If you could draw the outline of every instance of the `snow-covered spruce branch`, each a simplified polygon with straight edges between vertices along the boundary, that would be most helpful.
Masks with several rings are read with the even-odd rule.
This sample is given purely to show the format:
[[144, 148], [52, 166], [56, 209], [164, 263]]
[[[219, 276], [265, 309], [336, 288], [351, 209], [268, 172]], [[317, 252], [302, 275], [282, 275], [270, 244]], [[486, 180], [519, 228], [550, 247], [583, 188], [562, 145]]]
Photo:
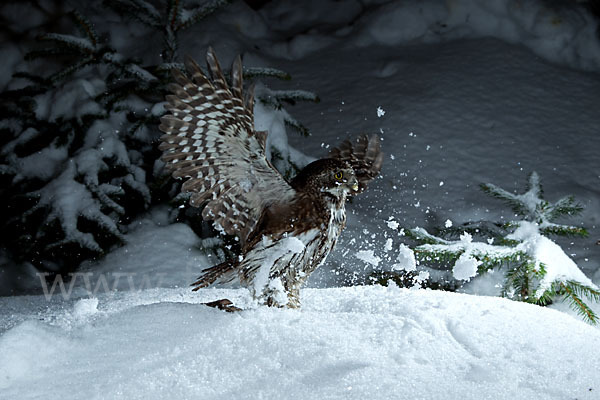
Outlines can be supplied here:
[[99, 41], [99, 37], [92, 23], [82, 14], [78, 10], [74, 10], [69, 14], [78, 27], [81, 33], [85, 35], [90, 41], [95, 47]]
[[291, 75], [284, 71], [275, 68], [263, 67], [243, 67], [243, 75], [245, 79], [249, 79], [267, 77], [272, 77], [277, 78], [283, 80], [291, 80]]
[[164, 1], [164, 10], [161, 12], [152, 4], [144, 0], [105, 0], [104, 5], [126, 18], [136, 20], [151, 28], [160, 32], [162, 37], [163, 46], [162, 56], [165, 61], [170, 63], [175, 61], [177, 57], [178, 45], [178, 32], [193, 26], [220, 9], [231, 3], [231, 0], [210, 0], [198, 5], [192, 3], [188, 9], [186, 2], [181, 0], [168, 0]]
[[182, 9], [180, 13], [176, 29], [179, 30], [187, 29], [217, 11], [230, 4], [233, 0], [211, 0], [197, 7], [190, 9]]
[[153, 5], [146, 1], [142, 0], [104, 0], [103, 4], [107, 7], [112, 9], [119, 14], [138, 21], [154, 29], [160, 29], [164, 23], [160, 13]]
[[[599, 320], [591, 308], [585, 303], [584, 298], [598, 302], [600, 298], [598, 289], [556, 243], [545, 235], [556, 234], [565, 236], [584, 235], [588, 232], [581, 227], [556, 224], [552, 221], [557, 217], [577, 215], [582, 209], [571, 196], [565, 197], [554, 203], [544, 200], [539, 177], [535, 172], [529, 176], [528, 190], [522, 194], [512, 194], [492, 184], [481, 185], [484, 191], [507, 202], [523, 219], [502, 224], [487, 222], [468, 223], [459, 227], [452, 227], [448, 220], [445, 228], [439, 230], [437, 236], [421, 228], [405, 229], [406, 236], [419, 243], [413, 250], [416, 259], [422, 264], [444, 268], [451, 268], [454, 278], [459, 281], [465, 281], [493, 269], [500, 269], [505, 271], [502, 295], [512, 299], [546, 306], [559, 297], [568, 301], [571, 307], [587, 321], [594, 324]], [[486, 241], [473, 241], [473, 237], [480, 237]]]
[[600, 291], [596, 288], [587, 286], [575, 281], [565, 281], [567, 282], [558, 281], [554, 283], [553, 289], [554, 289], [556, 293], [563, 296], [563, 301], [568, 301], [572, 309], [576, 310], [583, 318], [593, 324], [598, 323], [598, 317], [595, 313], [581, 298], [586, 297], [592, 299], [596, 302], [600, 302]]
[[68, 48], [72, 48], [84, 54], [93, 54], [96, 50], [96, 44], [92, 43], [88, 38], [84, 38], [71, 35], [54, 33], [49, 33], [38, 36], [39, 41], [50, 41], [54, 42], [59, 46], [63, 46]]
[[[247, 67], [243, 66], [243, 78], [246, 80], [253, 80], [257, 78], [275, 78], [288, 81], [292, 79], [291, 75], [284, 71], [275, 68], [267, 67]], [[173, 62], [166, 62], [157, 66], [157, 70], [167, 72], [173, 69], [177, 69], [185, 73], [185, 67], [183, 63]], [[232, 72], [228, 69], [224, 68], [223, 72], [230, 85], [229, 79]]]
[[283, 118], [286, 125], [299, 133], [303, 136], [309, 136], [310, 134], [309, 129], [292, 116], [284, 107], [282, 103], [284, 101], [293, 105], [297, 101], [304, 101], [319, 102], [320, 100], [316, 94], [310, 91], [298, 90], [288, 90], [275, 91], [262, 87], [255, 96], [261, 103], [270, 108], [274, 109], [283, 113]]
[[266, 96], [263, 96], [259, 99], [264, 103], [273, 105], [277, 107], [281, 107], [281, 102], [286, 102], [292, 104], [292, 105], [299, 101], [306, 101], [318, 103], [320, 100], [318, 96], [314, 93], [309, 91], [303, 90], [270, 90]]
[[573, 196], [568, 196], [560, 199], [554, 203], [550, 203], [543, 198], [543, 191], [539, 176], [536, 172], [532, 172], [528, 179], [527, 192], [520, 194], [511, 193], [490, 183], [482, 184], [481, 187], [484, 192], [505, 202], [512, 208], [514, 212], [524, 220], [537, 223], [542, 230], [546, 230], [550, 233], [585, 236], [587, 233], [586, 229], [552, 223], [558, 218], [564, 216], [568, 217], [580, 214], [583, 209], [581, 205], [575, 202]]
[[311, 134], [310, 133], [307, 127], [293, 117], [285, 110], [282, 110], [285, 112], [284, 119], [285, 124], [299, 133], [303, 136], [308, 136]]

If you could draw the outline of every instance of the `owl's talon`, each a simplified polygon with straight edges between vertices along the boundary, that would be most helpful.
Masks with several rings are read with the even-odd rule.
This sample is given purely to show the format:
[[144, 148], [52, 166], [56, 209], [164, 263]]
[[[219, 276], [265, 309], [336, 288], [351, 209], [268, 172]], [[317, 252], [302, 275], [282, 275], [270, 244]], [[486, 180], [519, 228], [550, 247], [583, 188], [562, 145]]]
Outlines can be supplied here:
[[206, 303], [201, 303], [204, 305], [222, 310], [227, 312], [231, 312], [242, 311], [242, 309], [235, 306], [233, 304], [229, 299], [221, 299], [219, 300], [218, 300]]

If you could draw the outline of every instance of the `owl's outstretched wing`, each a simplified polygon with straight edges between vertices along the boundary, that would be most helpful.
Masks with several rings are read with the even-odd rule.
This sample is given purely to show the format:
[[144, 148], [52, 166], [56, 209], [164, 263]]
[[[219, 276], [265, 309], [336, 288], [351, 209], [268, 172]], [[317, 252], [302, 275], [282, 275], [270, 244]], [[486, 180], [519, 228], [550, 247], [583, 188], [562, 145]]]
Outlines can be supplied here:
[[381, 153], [380, 142], [379, 137], [375, 134], [368, 137], [365, 135], [361, 135], [353, 141], [346, 140], [340, 145], [330, 151], [329, 157], [348, 162], [354, 170], [359, 184], [359, 188], [358, 193], [363, 192], [366, 188], [369, 182], [377, 176], [380, 172], [383, 160], [383, 153]]
[[161, 137], [162, 158], [173, 177], [186, 179], [181, 190], [192, 193], [190, 200], [191, 205], [199, 207], [205, 205], [202, 214], [205, 219], [212, 220], [227, 233], [238, 236], [243, 245], [259, 220], [265, 208], [274, 203], [289, 201], [296, 195], [295, 191], [272, 166], [265, 156], [266, 132], [256, 132], [254, 128], [253, 107], [254, 100], [253, 91], [249, 90], [244, 99], [242, 88], [242, 67], [239, 55], [232, 66], [232, 86], [228, 86], [213, 49], [207, 51], [207, 64], [212, 80], [208, 78], [191, 58], [186, 58], [185, 67], [192, 80], [177, 70], [173, 70], [173, 75], [177, 83], [170, 84], [169, 89], [173, 94], [166, 96], [168, 115], [162, 117], [159, 128], [166, 134]]

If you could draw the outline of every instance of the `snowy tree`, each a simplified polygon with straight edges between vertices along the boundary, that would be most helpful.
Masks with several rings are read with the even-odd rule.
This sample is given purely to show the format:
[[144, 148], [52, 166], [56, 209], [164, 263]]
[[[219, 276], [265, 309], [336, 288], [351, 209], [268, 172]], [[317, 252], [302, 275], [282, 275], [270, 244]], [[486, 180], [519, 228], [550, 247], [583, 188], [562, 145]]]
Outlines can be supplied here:
[[[130, 58], [111, 47], [108, 34], [98, 35], [94, 25], [82, 14], [74, 10], [68, 14], [80, 34], [46, 33], [37, 37], [42, 46], [25, 55], [28, 60], [45, 60], [44, 72], [55, 66], [54, 72], [45, 75], [26, 72], [18, 72], [14, 77], [26, 82], [21, 88], [2, 92], [2, 127], [5, 138], [0, 153], [0, 172], [6, 185], [0, 195], [6, 205], [3, 232], [5, 242], [16, 257], [32, 263], [43, 270], [62, 272], [75, 268], [83, 259], [103, 254], [114, 245], [123, 242], [127, 222], [150, 205], [152, 176], [155, 161], [159, 154], [154, 145], [158, 135], [158, 119], [164, 112], [162, 104], [173, 64], [143, 66], [143, 61]], [[106, 5], [113, 8], [128, 7], [128, 15], [152, 18], [152, 27], [166, 33], [164, 56], [170, 60], [174, 57], [176, 39], [171, 25], [175, 20], [178, 30], [191, 26], [228, 2], [214, 1], [187, 9], [180, 7], [177, 1], [168, 2], [166, 11], [177, 14], [176, 19], [160, 18], [164, 23], [159, 26], [159, 13], [146, 1], [106, 1]]]
[[[147, 2], [143, 0], [105, 0], [102, 5], [128, 19], [135, 19], [162, 37], [161, 61], [157, 64], [123, 54], [111, 44], [111, 32], [98, 33], [94, 24], [78, 11], [67, 13], [69, 26], [78, 28], [78, 33], [45, 33], [37, 37], [39, 46], [25, 55], [33, 67], [15, 74], [14, 79], [22, 83], [0, 94], [2, 137], [0, 155], [0, 178], [3, 184], [0, 196], [4, 204], [2, 230], [3, 242], [17, 260], [31, 262], [42, 270], [61, 273], [74, 269], [84, 259], [99, 256], [125, 241], [127, 222], [154, 203], [172, 200], [180, 185], [163, 172], [156, 145], [159, 119], [164, 112], [164, 99], [173, 68], [181, 69], [178, 35], [228, 4], [227, 0]], [[303, 164], [303, 158], [287, 146], [285, 126], [293, 126], [305, 135], [309, 132], [283, 108], [283, 103], [291, 104], [299, 100], [319, 101], [317, 95], [303, 91], [273, 91], [260, 84], [256, 94], [262, 106], [260, 119], [267, 130], [278, 130], [270, 139], [271, 156], [278, 167], [289, 174]], [[204, 238], [214, 234], [201, 223], [199, 213], [186, 205], [173, 213], [174, 217], [187, 222]], [[250, 80], [267, 77], [290, 80], [289, 74], [273, 68], [244, 68], [244, 76]], [[173, 203], [177, 207], [185, 201], [180, 195]]]
[[[589, 322], [596, 323], [599, 319], [592, 309], [585, 303], [584, 298], [600, 302], [600, 291], [556, 243], [547, 237], [551, 235], [586, 237], [587, 232], [583, 227], [556, 223], [557, 218], [578, 215], [583, 209], [570, 195], [552, 203], [544, 199], [539, 176], [534, 172], [529, 176], [527, 192], [520, 194], [514, 194], [492, 184], [481, 185], [484, 192], [502, 200], [509, 204], [519, 219], [506, 223], [476, 222], [454, 227], [449, 223], [434, 235], [422, 228], [406, 229], [407, 235], [421, 244], [413, 248], [416, 261], [423, 265], [439, 264], [444, 268], [451, 268], [453, 277], [458, 281], [465, 281], [494, 269], [501, 268], [505, 278], [502, 295], [511, 299], [547, 306], [558, 298], [568, 301], [573, 309]], [[473, 241], [474, 237], [480, 238], [484, 241]]]

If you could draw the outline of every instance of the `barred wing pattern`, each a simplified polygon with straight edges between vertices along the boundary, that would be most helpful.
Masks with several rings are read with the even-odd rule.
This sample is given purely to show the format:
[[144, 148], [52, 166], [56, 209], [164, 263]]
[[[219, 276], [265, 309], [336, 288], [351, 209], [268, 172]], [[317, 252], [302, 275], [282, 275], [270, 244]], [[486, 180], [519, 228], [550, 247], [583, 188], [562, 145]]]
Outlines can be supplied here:
[[365, 190], [369, 182], [377, 176], [381, 169], [383, 161], [383, 153], [381, 153], [379, 137], [375, 134], [368, 137], [365, 135], [361, 135], [352, 142], [350, 140], [346, 140], [340, 145], [330, 151], [329, 157], [348, 162], [352, 167], [355, 172], [359, 185], [359, 190], [355, 193], [360, 193]]
[[174, 177], [186, 179], [181, 190], [192, 193], [190, 204], [199, 207], [206, 204], [202, 214], [205, 219], [212, 220], [227, 233], [238, 236], [243, 245], [259, 220], [265, 208], [273, 203], [290, 201], [296, 194], [294, 190], [274, 168], [265, 156], [266, 132], [256, 132], [254, 128], [253, 107], [254, 101], [253, 90], [249, 90], [244, 100], [242, 88], [242, 68], [240, 56], [236, 58], [232, 67], [232, 86], [228, 86], [212, 47], [207, 54], [207, 63], [212, 82], [191, 58], [187, 58], [185, 63], [186, 69], [192, 80], [177, 70], [172, 71], [176, 82], [170, 85], [169, 89], [174, 95], [168, 95], [166, 108], [171, 113], [161, 118], [160, 129], [166, 134], [161, 137], [162, 142], [159, 148], [164, 151], [162, 159]]

